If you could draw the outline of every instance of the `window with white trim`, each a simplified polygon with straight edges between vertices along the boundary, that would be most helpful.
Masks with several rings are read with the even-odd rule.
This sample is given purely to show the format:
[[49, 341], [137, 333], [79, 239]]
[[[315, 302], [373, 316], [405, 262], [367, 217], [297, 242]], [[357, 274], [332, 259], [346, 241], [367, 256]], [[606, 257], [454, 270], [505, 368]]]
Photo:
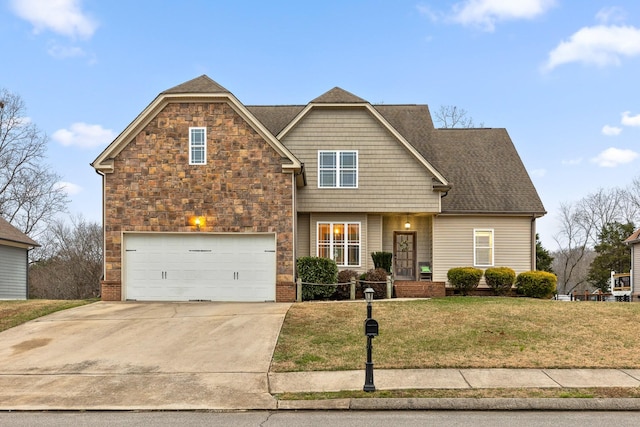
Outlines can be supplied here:
[[360, 231], [361, 227], [360, 223], [317, 222], [317, 256], [334, 260], [338, 266], [345, 267], [356, 267], [360, 266], [360, 258], [361, 248]]
[[474, 229], [474, 266], [481, 267], [490, 267], [494, 265], [494, 229]]
[[323, 188], [357, 188], [358, 184], [358, 151], [318, 151], [318, 187]]
[[206, 127], [189, 127], [189, 165], [206, 165]]

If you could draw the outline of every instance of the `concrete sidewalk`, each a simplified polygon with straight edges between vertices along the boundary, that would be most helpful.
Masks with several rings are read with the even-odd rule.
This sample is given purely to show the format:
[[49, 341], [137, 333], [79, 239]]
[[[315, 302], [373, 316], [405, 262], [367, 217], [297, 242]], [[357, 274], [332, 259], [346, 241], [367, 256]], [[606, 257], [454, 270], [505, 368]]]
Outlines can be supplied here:
[[[430, 389], [479, 389], [512, 388], [577, 388], [640, 387], [640, 370], [594, 369], [415, 369], [393, 370], [374, 370], [374, 381], [377, 390]], [[593, 399], [587, 398], [353, 398], [320, 400], [278, 400], [278, 409], [283, 410], [510, 410], [541, 410], [640, 411], [640, 399], [624, 398]], [[364, 383], [364, 370], [357, 371], [269, 373], [270, 393], [275, 394], [287, 392], [326, 392], [348, 390], [362, 390]]]
[[[640, 387], [640, 370], [594, 369], [422, 369], [410, 369], [392, 370], [374, 370], [374, 383], [377, 390], [428, 389], [470, 389], [503, 388], [580, 388], [603, 387]], [[270, 393], [275, 394], [286, 392], [326, 392], [348, 390], [362, 390], [364, 382], [364, 369], [355, 371], [269, 373]]]

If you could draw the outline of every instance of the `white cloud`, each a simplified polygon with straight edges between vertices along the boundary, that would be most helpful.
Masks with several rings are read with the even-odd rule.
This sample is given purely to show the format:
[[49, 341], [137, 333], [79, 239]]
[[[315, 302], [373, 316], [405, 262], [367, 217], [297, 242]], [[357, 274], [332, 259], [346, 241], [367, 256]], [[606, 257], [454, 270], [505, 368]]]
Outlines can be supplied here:
[[535, 169], [531, 171], [531, 175], [537, 177], [543, 177], [547, 174], [547, 170], [545, 169]]
[[597, 156], [590, 160], [594, 163], [601, 167], [615, 167], [622, 164], [630, 163], [638, 157], [638, 153], [628, 149], [621, 149], [610, 147], [602, 152]]
[[549, 71], [560, 65], [575, 62], [602, 67], [612, 65], [619, 65], [623, 56], [630, 57], [640, 55], [640, 29], [630, 26], [608, 26], [600, 25], [592, 27], [584, 27], [572, 35], [568, 41], [563, 41], [549, 53], [549, 57], [543, 68], [544, 71]]
[[61, 35], [73, 38], [77, 37], [84, 38], [89, 38], [94, 34], [99, 24], [82, 10], [81, 5], [82, 0], [11, 0], [10, 5], [16, 15], [32, 24], [36, 34], [48, 30]]
[[640, 114], [634, 115], [636, 116], [631, 116], [629, 111], [626, 111], [622, 113], [622, 118], [621, 123], [626, 126], [640, 126]]
[[616, 6], [611, 7], [607, 7], [602, 9], [596, 14], [596, 18], [599, 23], [605, 24], [613, 22], [623, 22], [626, 18], [626, 14], [625, 10]]
[[432, 10], [429, 6], [423, 5], [417, 5], [416, 7], [420, 14], [421, 14], [427, 17], [432, 21], [438, 21], [440, 17], [438, 13]]
[[80, 186], [69, 182], [60, 181], [55, 184], [56, 189], [61, 189], [71, 196], [71, 195], [75, 195], [81, 192], [84, 189]]
[[60, 45], [55, 42], [50, 42], [48, 48], [47, 53], [53, 57], [58, 59], [62, 59], [74, 57], [83, 57], [87, 55], [82, 48], [74, 46], [64, 46]]
[[525, 19], [532, 19], [544, 13], [554, 6], [556, 2], [555, 0], [520, 0], [516, 1], [508, 0], [467, 0], [453, 5], [453, 21], [464, 25], [477, 26], [486, 31], [494, 31], [496, 23], [502, 21]]
[[561, 163], [562, 165], [566, 165], [571, 166], [580, 164], [583, 160], [584, 159], [580, 157], [580, 158], [566, 160], [562, 160]]
[[60, 129], [53, 133], [52, 138], [58, 142], [65, 146], [76, 146], [82, 148], [93, 148], [110, 143], [115, 137], [113, 130], [105, 129], [100, 125], [94, 125], [78, 122], [71, 125], [69, 129]]
[[605, 125], [602, 129], [601, 131], [603, 135], [610, 136], [615, 136], [619, 135], [622, 131], [622, 128], [617, 127], [613, 126]]

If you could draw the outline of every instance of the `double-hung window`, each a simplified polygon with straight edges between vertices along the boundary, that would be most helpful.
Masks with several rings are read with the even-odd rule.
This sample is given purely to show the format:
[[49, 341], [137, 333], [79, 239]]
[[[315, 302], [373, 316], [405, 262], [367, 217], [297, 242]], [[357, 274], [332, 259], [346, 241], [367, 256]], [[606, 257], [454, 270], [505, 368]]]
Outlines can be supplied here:
[[206, 165], [206, 127], [190, 127], [189, 130], [189, 165]]
[[474, 229], [474, 265], [478, 267], [490, 267], [494, 265], [494, 229]]
[[360, 223], [322, 222], [317, 223], [317, 256], [334, 260], [338, 266], [345, 267], [356, 267], [360, 266], [360, 254], [361, 250], [360, 229]]
[[358, 184], [358, 151], [318, 151], [318, 187], [323, 188], [357, 188]]

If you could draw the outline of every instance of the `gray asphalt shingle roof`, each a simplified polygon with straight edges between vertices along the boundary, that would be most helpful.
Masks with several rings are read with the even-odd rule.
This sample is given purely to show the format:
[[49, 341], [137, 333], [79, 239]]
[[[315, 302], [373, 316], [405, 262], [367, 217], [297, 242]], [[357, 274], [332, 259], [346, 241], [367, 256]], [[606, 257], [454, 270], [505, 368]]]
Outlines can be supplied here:
[[12, 242], [19, 243], [31, 246], [40, 246], [40, 245], [12, 225], [7, 221], [4, 218], [0, 217], [0, 240], [3, 240]]

